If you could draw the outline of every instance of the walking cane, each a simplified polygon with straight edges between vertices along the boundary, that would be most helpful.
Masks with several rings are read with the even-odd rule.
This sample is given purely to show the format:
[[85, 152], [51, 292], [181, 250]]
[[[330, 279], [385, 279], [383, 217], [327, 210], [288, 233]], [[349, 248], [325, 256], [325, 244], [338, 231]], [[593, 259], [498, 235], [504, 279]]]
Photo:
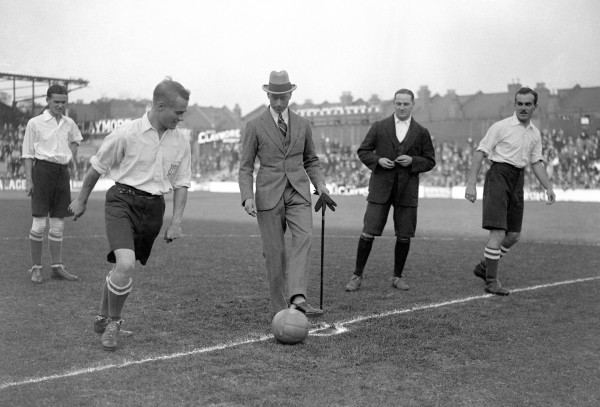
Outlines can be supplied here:
[[319, 309], [323, 310], [323, 289], [324, 283], [323, 285], [324, 267], [324, 240], [325, 218], [325, 211], [327, 205], [323, 204], [321, 211], [322, 215], [321, 230], [321, 259], [320, 290], [320, 304]]
[[[334, 207], [338, 205], [326, 195], [325, 196], [326, 200], [322, 200], [323, 196], [322, 195], [319, 197], [320, 203], [319, 201], [315, 207], [315, 211], [319, 211], [318, 205], [321, 205], [322, 220], [321, 225], [321, 264], [320, 287], [320, 299], [319, 308], [323, 311], [323, 307], [324, 273], [324, 241], [325, 219], [325, 215], [326, 207], [329, 206], [332, 211], [336, 211]], [[316, 190], [313, 194], [319, 195]]]

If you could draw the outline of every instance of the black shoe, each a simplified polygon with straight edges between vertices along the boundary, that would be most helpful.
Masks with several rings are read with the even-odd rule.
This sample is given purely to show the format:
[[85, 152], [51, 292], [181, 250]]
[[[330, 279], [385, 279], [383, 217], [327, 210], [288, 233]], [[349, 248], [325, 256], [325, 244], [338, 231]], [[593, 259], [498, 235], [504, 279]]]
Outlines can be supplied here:
[[302, 302], [296, 304], [292, 304], [289, 308], [294, 308], [303, 313], [308, 317], [316, 316], [320, 316], [323, 315], [323, 310], [310, 306], [306, 301], [302, 301]]
[[486, 266], [484, 261], [480, 261], [475, 267], [473, 271], [474, 275], [484, 280], [485, 282], [486, 278]]

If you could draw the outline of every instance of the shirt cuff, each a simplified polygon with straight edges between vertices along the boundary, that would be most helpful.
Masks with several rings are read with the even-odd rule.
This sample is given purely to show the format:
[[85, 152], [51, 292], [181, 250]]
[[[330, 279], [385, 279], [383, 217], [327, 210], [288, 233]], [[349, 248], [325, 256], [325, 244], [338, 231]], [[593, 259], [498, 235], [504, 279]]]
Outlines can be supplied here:
[[90, 163], [93, 169], [99, 173], [99, 174], [103, 175], [109, 170], [103, 168], [96, 156], [92, 156], [90, 159]]

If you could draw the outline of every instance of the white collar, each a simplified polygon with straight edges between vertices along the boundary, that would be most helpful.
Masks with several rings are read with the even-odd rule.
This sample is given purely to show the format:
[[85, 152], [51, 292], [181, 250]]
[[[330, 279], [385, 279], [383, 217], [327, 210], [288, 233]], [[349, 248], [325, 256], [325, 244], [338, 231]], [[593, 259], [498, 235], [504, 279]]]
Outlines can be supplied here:
[[410, 125], [412, 119], [412, 115], [408, 118], [405, 120], [400, 120], [396, 114], [394, 113], [395, 122], [396, 124], [400, 123], [408, 125], [406, 126]]
[[[286, 108], [281, 114], [283, 118], [283, 119], [287, 124], [289, 121], [289, 108]], [[269, 108], [271, 114], [275, 121], [277, 121], [279, 115], [270, 105]]]
[[[45, 109], [42, 114], [45, 121], [49, 121], [53, 119], [55, 119], [55, 117], [50, 113], [48, 109]], [[62, 113], [59, 121], [63, 119], [63, 116]]]

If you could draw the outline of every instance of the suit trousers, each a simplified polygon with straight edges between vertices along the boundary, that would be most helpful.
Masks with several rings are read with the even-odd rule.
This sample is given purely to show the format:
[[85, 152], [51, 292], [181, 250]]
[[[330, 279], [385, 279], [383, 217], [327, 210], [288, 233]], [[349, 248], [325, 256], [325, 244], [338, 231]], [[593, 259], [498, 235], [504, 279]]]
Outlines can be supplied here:
[[[312, 239], [312, 207], [288, 182], [282, 197], [272, 210], [258, 210], [257, 217], [262, 240], [269, 286], [271, 311], [273, 315], [283, 309], [287, 308], [289, 300], [296, 295], [306, 295], [309, 273], [307, 269]], [[291, 232], [291, 245], [286, 253], [285, 233], [288, 226]]]

